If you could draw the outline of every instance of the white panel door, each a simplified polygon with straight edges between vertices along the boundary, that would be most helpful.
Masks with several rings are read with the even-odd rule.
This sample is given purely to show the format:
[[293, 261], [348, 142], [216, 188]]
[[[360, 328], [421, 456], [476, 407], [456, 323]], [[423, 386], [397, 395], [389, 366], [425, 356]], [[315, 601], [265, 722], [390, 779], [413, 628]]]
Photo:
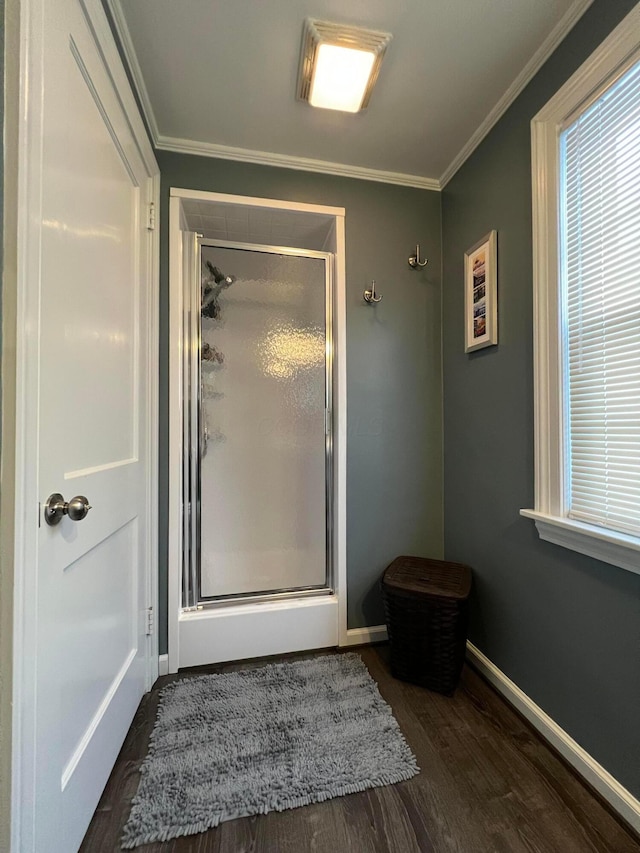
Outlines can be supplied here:
[[[31, 13], [30, 93], [26, 95], [31, 134], [38, 133], [40, 152], [29, 160], [31, 186], [41, 188], [26, 200], [30, 300], [37, 298], [39, 326], [32, 329], [33, 356], [25, 356], [38, 406], [30, 404], [36, 419], [33, 465], [41, 511], [27, 516], [27, 534], [33, 523], [36, 575], [33, 588], [35, 623], [25, 642], [32, 656], [31, 709], [23, 691], [24, 715], [20, 852], [72, 853], [78, 849], [148, 680], [149, 641], [145, 617], [150, 602], [149, 567], [152, 540], [149, 483], [153, 442], [149, 440], [154, 366], [149, 364], [151, 239], [147, 216], [153, 181], [94, 32], [96, 9], [95, 0], [39, 0], [27, 3]], [[92, 507], [85, 519], [75, 522], [67, 515], [54, 527], [45, 523], [44, 501], [57, 491], [67, 500], [85, 495]], [[106, 21], [100, 8], [98, 22], [104, 28]]]

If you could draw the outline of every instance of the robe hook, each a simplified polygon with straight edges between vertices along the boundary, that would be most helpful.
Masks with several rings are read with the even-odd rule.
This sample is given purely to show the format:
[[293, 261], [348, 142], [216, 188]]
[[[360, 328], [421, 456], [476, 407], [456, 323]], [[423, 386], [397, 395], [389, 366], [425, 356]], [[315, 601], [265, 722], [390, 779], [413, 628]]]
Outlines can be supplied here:
[[415, 255], [410, 256], [408, 260], [409, 265], [414, 269], [426, 266], [428, 262], [428, 259], [420, 260], [420, 247], [417, 243]]
[[383, 299], [382, 295], [376, 295], [375, 284], [375, 280], [372, 280], [371, 285], [371, 289], [365, 290], [363, 295], [365, 300], [368, 304], [377, 303]]

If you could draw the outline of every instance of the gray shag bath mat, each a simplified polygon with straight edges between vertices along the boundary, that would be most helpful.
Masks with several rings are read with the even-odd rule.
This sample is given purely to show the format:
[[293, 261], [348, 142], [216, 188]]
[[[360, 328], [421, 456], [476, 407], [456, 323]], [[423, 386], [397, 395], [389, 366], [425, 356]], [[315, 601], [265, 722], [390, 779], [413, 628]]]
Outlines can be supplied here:
[[396, 721], [358, 654], [349, 653], [263, 666], [240, 671], [176, 681], [162, 690], [156, 724], [122, 841], [124, 849], [205, 831], [229, 819], [293, 808], [409, 779], [420, 771]]

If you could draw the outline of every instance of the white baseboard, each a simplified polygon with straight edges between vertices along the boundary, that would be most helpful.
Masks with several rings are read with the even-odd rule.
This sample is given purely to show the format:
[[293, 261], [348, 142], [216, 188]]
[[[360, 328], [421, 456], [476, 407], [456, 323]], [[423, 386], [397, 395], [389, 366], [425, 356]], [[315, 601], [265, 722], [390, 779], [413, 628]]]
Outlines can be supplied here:
[[607, 802], [635, 831], [640, 832], [640, 802], [574, 740], [547, 714], [481, 652], [471, 642], [467, 642], [467, 658], [483, 675], [533, 726], [562, 756]]
[[387, 640], [387, 630], [386, 625], [372, 626], [347, 630], [346, 637], [340, 645], [343, 646], [361, 645], [380, 642]]
[[169, 672], [169, 658], [168, 654], [160, 654], [158, 661], [158, 675], [161, 676], [167, 675]]

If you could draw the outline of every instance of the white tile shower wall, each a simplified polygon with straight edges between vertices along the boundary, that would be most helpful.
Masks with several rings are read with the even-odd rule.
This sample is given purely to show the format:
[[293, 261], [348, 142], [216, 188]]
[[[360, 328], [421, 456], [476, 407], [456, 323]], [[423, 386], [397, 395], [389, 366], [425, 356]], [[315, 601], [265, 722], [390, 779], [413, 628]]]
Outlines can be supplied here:
[[307, 211], [302, 217], [299, 212], [266, 207], [258, 208], [225, 202], [218, 203], [210, 201], [204, 202], [193, 199], [184, 199], [184, 209], [191, 230], [201, 232], [206, 239], [258, 244], [277, 245], [323, 251], [334, 220], [326, 214], [315, 214]]
[[202, 341], [221, 354], [223, 361], [202, 361], [202, 409], [208, 440], [201, 467], [202, 569], [202, 595], [206, 597], [320, 585], [325, 583], [325, 434], [324, 427], [326, 327], [324, 260], [203, 246], [202, 256], [227, 275], [235, 276], [236, 281], [219, 295], [219, 316], [202, 319]]

